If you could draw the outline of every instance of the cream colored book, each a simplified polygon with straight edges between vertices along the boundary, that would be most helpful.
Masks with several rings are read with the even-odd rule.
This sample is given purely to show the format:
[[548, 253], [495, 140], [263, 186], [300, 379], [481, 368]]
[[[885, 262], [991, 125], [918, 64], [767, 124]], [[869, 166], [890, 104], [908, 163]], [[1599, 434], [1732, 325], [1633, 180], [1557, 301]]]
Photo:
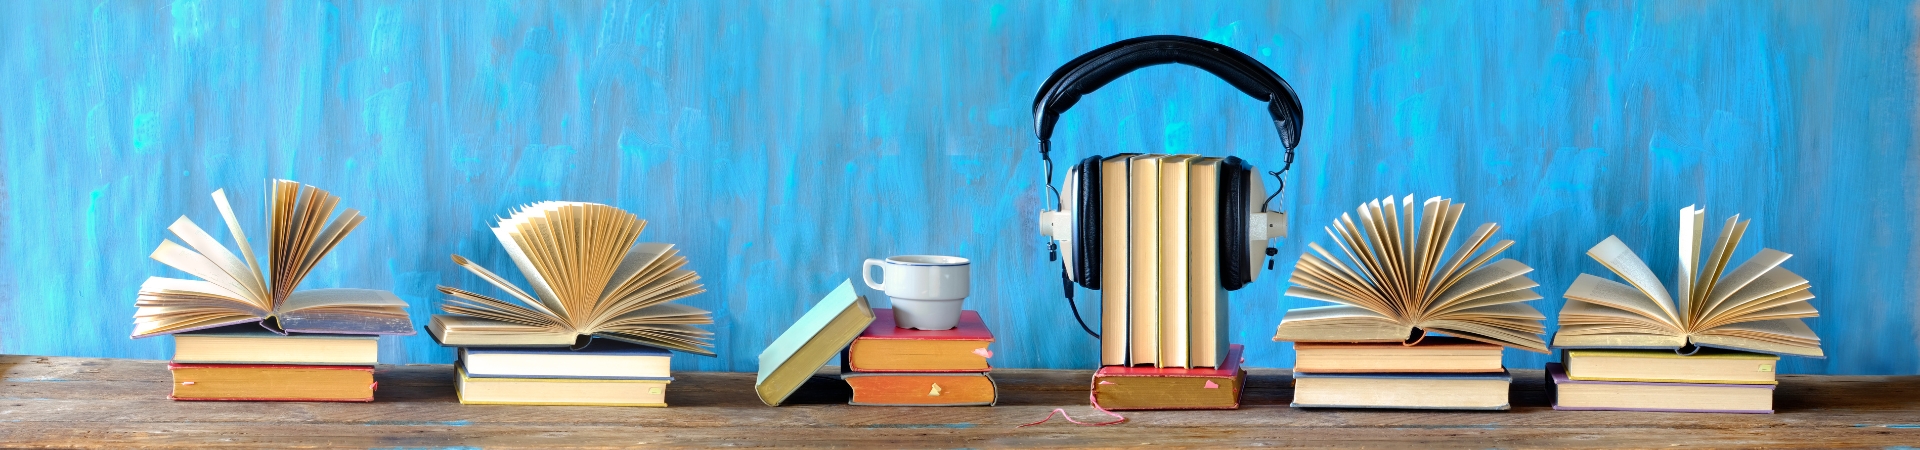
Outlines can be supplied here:
[[471, 377], [463, 365], [456, 365], [458, 377], [456, 387], [457, 398], [463, 404], [494, 405], [603, 406], [666, 407], [665, 390], [671, 380], [595, 379], [567, 378], [501, 378]]
[[710, 312], [674, 302], [706, 291], [697, 274], [685, 268], [688, 261], [668, 244], [635, 243], [647, 223], [635, 215], [611, 206], [590, 203], [549, 201], [522, 206], [492, 229], [495, 236], [532, 288], [530, 293], [462, 256], [452, 256], [455, 263], [508, 295], [508, 301], [457, 288], [439, 285], [438, 290], [450, 296], [441, 307], [448, 314], [434, 315], [427, 329], [442, 344], [452, 346], [582, 346], [591, 336], [711, 356], [712, 333], [694, 326], [714, 323]]
[[1396, 204], [1393, 198], [1372, 201], [1358, 208], [1358, 219], [1344, 214], [1327, 231], [1340, 253], [1336, 254], [1315, 243], [1308, 244], [1312, 252], [1301, 256], [1292, 274], [1286, 295], [1329, 302], [1337, 305], [1289, 310], [1279, 326], [1274, 340], [1300, 342], [1402, 342], [1417, 338], [1425, 331], [1536, 352], [1545, 353], [1543, 315], [1524, 302], [1542, 298], [1531, 290], [1539, 284], [1525, 277], [1533, 269], [1513, 259], [1494, 259], [1513, 244], [1511, 240], [1487, 243], [1499, 227], [1493, 223], [1482, 224], [1451, 255], [1446, 252], [1465, 206], [1449, 199], [1431, 198], [1417, 205], [1409, 195]]
[[200, 278], [196, 280], [150, 277], [141, 285], [135, 305], [133, 339], [257, 321], [273, 332], [403, 335], [414, 334], [404, 301], [387, 291], [363, 289], [326, 289], [295, 291], [306, 276], [365, 218], [352, 208], [333, 214], [341, 199], [326, 191], [289, 180], [274, 180], [269, 187], [271, 195], [266, 202], [269, 241], [264, 269], [222, 189], [211, 194], [239, 253], [232, 252], [218, 239], [184, 216], [167, 228], [182, 241], [164, 240], [152, 254], [152, 259]]
[[1131, 285], [1129, 289], [1129, 365], [1159, 365], [1159, 316], [1161, 286], [1160, 217], [1161, 161], [1167, 155], [1141, 155], [1130, 160], [1129, 189], [1129, 276]]
[[1190, 165], [1189, 187], [1188, 279], [1188, 364], [1193, 367], [1216, 367], [1225, 358], [1231, 344], [1227, 334], [1229, 330], [1229, 313], [1227, 292], [1220, 282], [1218, 236], [1219, 192], [1218, 188], [1221, 158], [1195, 158]]
[[1128, 318], [1130, 293], [1128, 220], [1129, 222], [1129, 160], [1138, 154], [1120, 154], [1103, 159], [1100, 166], [1100, 184], [1113, 187], [1101, 190], [1100, 230], [1110, 230], [1101, 234], [1099, 245], [1101, 249], [1100, 280], [1102, 304], [1101, 346], [1101, 365], [1128, 365], [1129, 324]]
[[1725, 222], [1704, 261], [1699, 259], [1704, 235], [1705, 210], [1690, 206], [1680, 210], [1678, 292], [1670, 294], [1650, 267], [1619, 239], [1611, 235], [1586, 253], [1627, 283], [1582, 273], [1564, 295], [1569, 301], [1560, 313], [1560, 328], [1553, 338], [1554, 347], [1668, 349], [1687, 354], [1704, 347], [1823, 358], [1819, 337], [1801, 319], [1819, 316], [1817, 311], [1808, 301], [1814, 298], [1808, 281], [1781, 266], [1791, 255], [1771, 249], [1762, 249], [1754, 256], [1727, 271], [1729, 261], [1749, 223], [1735, 215]]
[[1189, 225], [1189, 183], [1190, 162], [1198, 155], [1168, 155], [1161, 160], [1159, 233], [1160, 259], [1159, 269], [1160, 299], [1158, 326], [1160, 332], [1158, 366], [1165, 368], [1189, 368], [1189, 252], [1188, 239], [1191, 232]]

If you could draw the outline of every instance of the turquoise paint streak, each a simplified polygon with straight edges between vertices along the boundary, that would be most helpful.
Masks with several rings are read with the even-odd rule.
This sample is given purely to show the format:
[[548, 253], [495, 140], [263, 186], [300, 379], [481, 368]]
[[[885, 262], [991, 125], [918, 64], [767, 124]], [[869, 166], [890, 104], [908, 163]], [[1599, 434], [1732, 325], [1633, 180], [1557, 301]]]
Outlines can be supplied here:
[[[677, 357], [675, 369], [753, 371], [758, 351], [830, 287], [856, 275], [862, 258], [914, 253], [957, 254], [975, 261], [974, 307], [998, 334], [996, 366], [1091, 368], [1096, 344], [1072, 324], [1032, 220], [1041, 202], [1029, 109], [1033, 91], [1055, 66], [1099, 45], [1139, 34], [1197, 35], [1250, 52], [1295, 84], [1308, 110], [1304, 140], [1284, 197], [1295, 235], [1280, 242], [1282, 270], [1233, 295], [1234, 335], [1255, 367], [1290, 367], [1291, 347], [1268, 340], [1285, 309], [1319, 303], [1283, 297], [1285, 270], [1326, 223], [1363, 201], [1390, 195], [1447, 196], [1466, 203], [1468, 226], [1494, 220], [1518, 244], [1508, 255], [1534, 266], [1547, 314], [1578, 273], [1606, 273], [1581, 252], [1615, 234], [1670, 273], [1678, 208], [1704, 203], [1716, 220], [1737, 212], [1755, 220], [1740, 258], [1767, 246], [1796, 254], [1786, 265], [1813, 281], [1828, 360], [1788, 358], [1784, 373], [1920, 374], [1913, 292], [1920, 290], [1920, 158], [1915, 157], [1915, 6], [1897, 2], [1217, 2], [1201, 7], [1150, 1], [982, 2], [245, 2], [212, 0], [167, 2], [0, 2], [0, 267], [0, 353], [166, 358], [167, 339], [128, 340], [134, 293], [148, 275], [182, 276], [146, 258], [180, 214], [223, 234], [207, 193], [226, 187], [257, 237], [264, 180], [288, 176], [330, 189], [370, 217], [305, 283], [390, 289], [411, 303], [421, 323], [440, 301], [435, 284], [491, 290], [448, 262], [462, 254], [520, 281], [486, 228], [515, 205], [550, 199], [604, 202], [649, 219], [644, 239], [678, 244], [711, 291], [687, 302], [716, 312], [719, 358]], [[1281, 162], [1273, 129], [1256, 103], [1195, 69], [1157, 66], [1118, 81], [1063, 116], [1056, 137], [1059, 161], [1120, 152], [1188, 152], [1243, 156], [1270, 170]], [[453, 354], [419, 336], [383, 339], [382, 362], [445, 363]], [[1538, 367], [1547, 357], [1509, 351], [1511, 367]], [[1081, 292], [1083, 314], [1098, 317], [1097, 293]]]

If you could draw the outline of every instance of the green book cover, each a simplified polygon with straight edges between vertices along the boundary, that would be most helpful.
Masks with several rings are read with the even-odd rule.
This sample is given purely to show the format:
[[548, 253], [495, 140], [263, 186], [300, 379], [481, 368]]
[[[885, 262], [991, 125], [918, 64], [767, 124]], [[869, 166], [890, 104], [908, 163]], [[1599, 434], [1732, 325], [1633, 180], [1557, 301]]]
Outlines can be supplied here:
[[777, 406], [842, 349], [847, 347], [874, 319], [873, 312], [864, 298], [856, 295], [850, 280], [846, 281], [815, 305], [762, 352], [759, 357], [759, 370], [756, 380], [756, 390], [763, 402], [770, 406]]

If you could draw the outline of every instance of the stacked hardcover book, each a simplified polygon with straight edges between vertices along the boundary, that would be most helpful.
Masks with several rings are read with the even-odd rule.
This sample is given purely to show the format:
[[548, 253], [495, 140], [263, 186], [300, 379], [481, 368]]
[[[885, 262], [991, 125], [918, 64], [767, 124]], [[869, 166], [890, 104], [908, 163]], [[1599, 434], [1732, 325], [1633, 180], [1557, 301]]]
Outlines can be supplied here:
[[1702, 248], [1706, 211], [1690, 206], [1680, 210], [1678, 288], [1671, 296], [1649, 266], [1616, 237], [1609, 237], [1587, 253], [1628, 283], [1624, 284], [1583, 273], [1566, 292], [1567, 303], [1560, 313], [1561, 328], [1555, 335], [1553, 345], [1564, 350], [1563, 365], [1548, 367], [1557, 391], [1555, 409], [1760, 413], [1772, 413], [1772, 394], [1779, 355], [1823, 357], [1819, 338], [1802, 320], [1819, 315], [1809, 302], [1813, 297], [1809, 281], [1780, 266], [1791, 255], [1767, 248], [1728, 271], [1730, 259], [1748, 225], [1737, 216], [1728, 219], [1710, 249]]
[[364, 218], [351, 208], [334, 215], [339, 198], [319, 189], [286, 180], [274, 180], [267, 203], [269, 247], [264, 270], [223, 190], [211, 194], [238, 251], [238, 255], [184, 216], [168, 228], [182, 243], [164, 240], [151, 258], [200, 279], [149, 278], [139, 290], [133, 338], [174, 335], [175, 353], [170, 368], [173, 378], [172, 400], [372, 402], [376, 386], [372, 367], [378, 360], [378, 335], [413, 335], [405, 303], [387, 291], [360, 289], [295, 290], [311, 270]]
[[1465, 205], [1436, 197], [1415, 205], [1410, 195], [1397, 202], [1391, 197], [1360, 206], [1357, 220], [1345, 214], [1326, 230], [1338, 246], [1339, 254], [1310, 243], [1311, 253], [1302, 255], [1290, 279], [1289, 296], [1325, 301], [1336, 305], [1289, 310], [1278, 327], [1274, 340], [1296, 342], [1294, 407], [1406, 408], [1508, 410], [1509, 375], [1500, 362], [1503, 346], [1545, 353], [1543, 315], [1523, 302], [1541, 298], [1531, 289], [1539, 285], [1525, 276], [1532, 269], [1512, 259], [1495, 259], [1512, 241], [1489, 242], [1498, 225], [1482, 224], [1460, 247], [1446, 254]]
[[684, 268], [688, 261], [669, 245], [635, 242], [647, 223], [628, 212], [606, 205], [572, 202], [542, 202], [519, 208], [492, 230], [531, 288], [531, 293], [461, 256], [452, 257], [457, 264], [508, 295], [504, 300], [448, 286], [438, 288], [450, 297], [426, 327], [441, 345], [460, 348], [458, 390], [462, 403], [621, 406], [665, 406], [671, 349], [711, 356], [711, 333], [693, 325], [713, 323], [710, 312], [671, 302], [704, 292], [697, 274]]
[[989, 373], [990, 345], [994, 338], [976, 311], [962, 311], [957, 327], [947, 330], [916, 330], [897, 327], [891, 309], [873, 309], [874, 319], [842, 354], [842, 378], [852, 389], [851, 405], [922, 406], [991, 406], [997, 402], [997, 390]]

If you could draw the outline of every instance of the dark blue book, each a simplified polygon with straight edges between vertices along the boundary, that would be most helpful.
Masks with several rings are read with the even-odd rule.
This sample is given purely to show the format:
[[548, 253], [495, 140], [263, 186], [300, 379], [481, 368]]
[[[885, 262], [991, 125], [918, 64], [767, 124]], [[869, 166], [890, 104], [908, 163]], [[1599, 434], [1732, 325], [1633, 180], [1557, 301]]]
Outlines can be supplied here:
[[459, 358], [469, 378], [553, 378], [639, 380], [671, 380], [670, 373], [671, 354], [668, 350], [608, 339], [594, 339], [586, 347], [576, 350], [565, 347], [539, 348], [504, 348], [464, 347], [460, 349]]

